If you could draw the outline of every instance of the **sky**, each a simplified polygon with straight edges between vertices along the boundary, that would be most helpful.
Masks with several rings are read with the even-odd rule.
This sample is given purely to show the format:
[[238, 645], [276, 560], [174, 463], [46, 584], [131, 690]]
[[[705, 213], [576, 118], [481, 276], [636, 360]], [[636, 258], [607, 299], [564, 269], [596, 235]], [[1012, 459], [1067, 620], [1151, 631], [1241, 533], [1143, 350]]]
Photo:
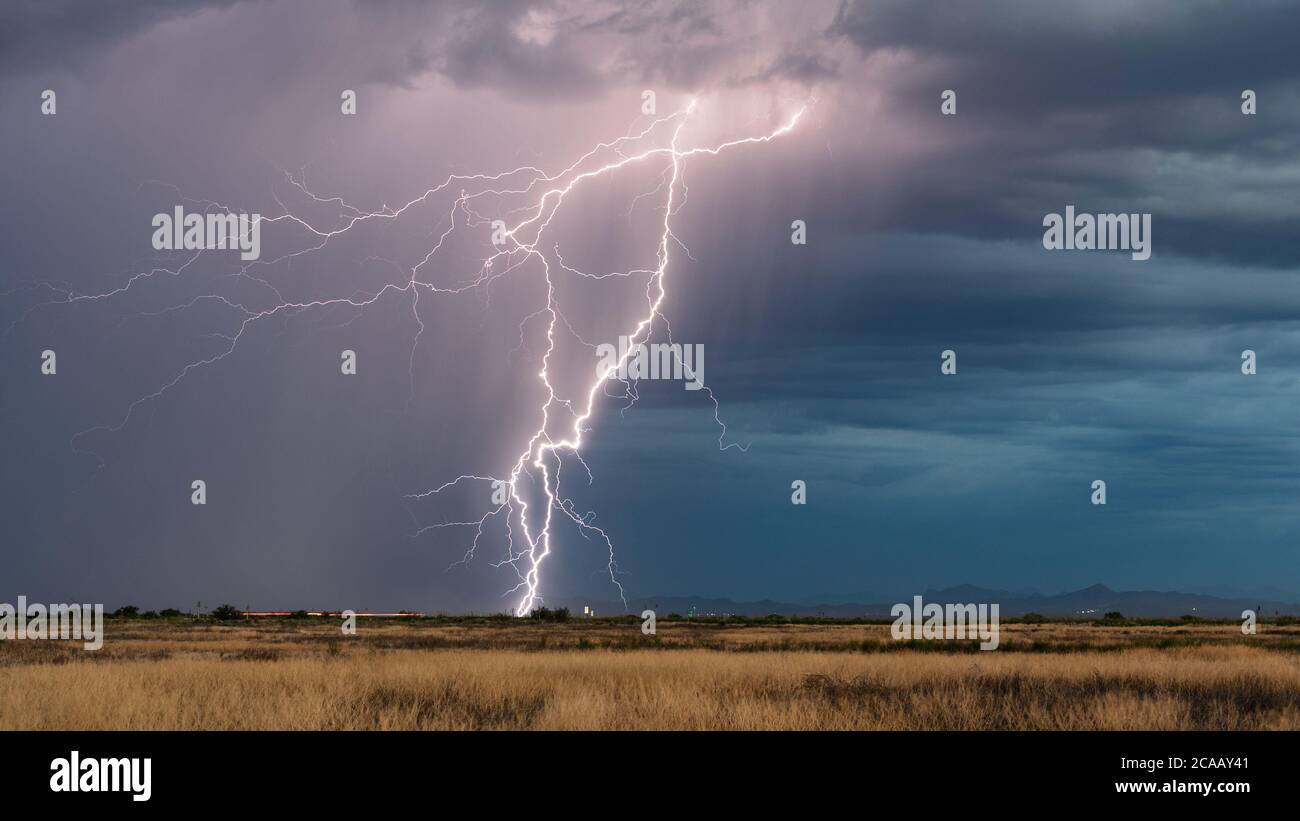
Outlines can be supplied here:
[[[1257, 595], [1300, 592], [1300, 282], [1300, 197], [1300, 61], [1293, 55], [1300, 5], [1280, 2], [991, 2], [346, 2], [342, 0], [93, 3], [53, 0], [0, 6], [0, 495], [0, 597], [142, 605], [496, 612], [515, 608], [520, 596], [502, 515], [490, 517], [471, 556], [475, 523], [493, 508], [485, 481], [427, 492], [459, 477], [507, 475], [542, 419], [549, 263], [560, 317], [549, 371], [563, 396], [577, 397], [597, 373], [589, 345], [614, 342], [640, 319], [672, 188], [664, 299], [654, 338], [703, 346], [709, 395], [670, 381], [639, 381], [634, 405], [616, 384], [594, 404], [579, 454], [557, 456], [573, 521], [559, 509], [537, 588], [542, 602], [618, 601], [617, 581], [628, 598], [691, 595], [802, 602], [881, 601], [959, 584], [1050, 593], [1090, 586]], [[657, 146], [661, 152], [575, 185], [533, 256], [475, 286], [495, 219], [519, 219], [529, 195], [484, 195], [458, 212], [457, 195], [501, 188], [473, 177], [527, 166], [554, 175], [594, 150], [691, 105], [696, 107], [637, 141], [605, 148], [587, 169]], [[262, 258], [247, 268], [232, 251], [157, 251], [150, 220], [176, 208], [263, 214]], [[1071, 205], [1081, 212], [1151, 214], [1152, 255], [1045, 249], [1042, 219]], [[678, 178], [665, 150], [679, 121], [681, 147], [700, 147], [772, 133], [799, 116], [777, 139], [682, 158]], [[392, 218], [363, 219], [317, 249], [319, 233], [418, 199], [456, 174], [455, 182]], [[341, 374], [340, 351], [357, 352], [357, 374]], [[956, 352], [957, 373], [940, 373], [942, 351]], [[536, 506], [541, 489], [533, 475], [520, 494]], [[57, 373], [41, 373], [42, 351], [56, 351]], [[356, 114], [341, 112], [342, 90], [356, 91]], [[791, 243], [792, 221], [807, 224], [807, 244]], [[192, 504], [192, 481], [206, 482], [206, 505]], [[1257, 373], [1241, 373], [1245, 349], [1256, 351]], [[1092, 504], [1094, 480], [1106, 482], [1106, 505]], [[41, 113], [44, 90], [56, 92], [56, 113]], [[1242, 113], [1243, 90], [1255, 92], [1256, 114]], [[806, 483], [806, 504], [791, 503], [794, 481]]]

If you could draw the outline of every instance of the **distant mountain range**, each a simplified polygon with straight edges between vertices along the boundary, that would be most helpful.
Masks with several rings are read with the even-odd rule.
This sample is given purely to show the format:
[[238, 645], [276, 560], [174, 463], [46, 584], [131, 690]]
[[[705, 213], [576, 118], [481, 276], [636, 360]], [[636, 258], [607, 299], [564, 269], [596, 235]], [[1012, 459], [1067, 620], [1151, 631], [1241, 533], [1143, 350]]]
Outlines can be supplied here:
[[[1000, 616], [1017, 616], [1032, 612], [1048, 616], [1099, 616], [1115, 610], [1130, 617], [1173, 618], [1189, 615], [1211, 618], [1240, 618], [1242, 611], [1249, 609], [1266, 616], [1277, 614], [1300, 615], [1300, 602], [1268, 599], [1232, 598], [1196, 593], [1149, 591], [1114, 591], [1100, 583], [1080, 590], [1051, 595], [1028, 591], [996, 590], [964, 585], [938, 590], [927, 590], [922, 595], [925, 603], [998, 603]], [[629, 599], [627, 611], [638, 613], [645, 609], [653, 609], [659, 614], [671, 613], [758, 616], [773, 614], [792, 616], [822, 616], [840, 618], [888, 618], [895, 602], [802, 605], [770, 600], [740, 602], [729, 599], [683, 596], [662, 596]], [[570, 602], [558, 602], [579, 614], [584, 606], [592, 606], [602, 615], [624, 612], [622, 602]], [[911, 596], [896, 600], [911, 603]]]

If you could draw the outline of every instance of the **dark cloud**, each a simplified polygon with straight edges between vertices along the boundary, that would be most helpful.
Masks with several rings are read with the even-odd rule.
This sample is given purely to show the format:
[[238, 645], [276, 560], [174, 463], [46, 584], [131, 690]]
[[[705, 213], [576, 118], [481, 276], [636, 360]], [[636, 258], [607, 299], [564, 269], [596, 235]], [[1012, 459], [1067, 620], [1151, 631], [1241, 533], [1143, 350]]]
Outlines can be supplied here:
[[127, 0], [123, 2], [103, 3], [92, 0], [14, 0], [0, 5], [0, 68], [9, 74], [26, 74], [53, 69], [79, 69], [103, 51], [140, 32], [165, 22], [201, 12], [207, 9], [229, 7], [244, 0]]
[[1238, 2], [1187, 3], [1169, 0], [1141, 4], [1098, 2], [1056, 7], [1026, 0], [971, 4], [885, 0], [878, 2], [845, 2], [829, 31], [847, 38], [866, 53], [893, 49], [908, 50], [959, 72], [962, 83], [988, 90], [984, 97], [1003, 109], [1036, 112], [1176, 97], [1225, 94], [1300, 77], [1291, 35], [1300, 24], [1300, 5], [1285, 0], [1255, 4], [1246, 15]]
[[429, 57], [429, 65], [460, 87], [472, 89], [489, 89], [537, 100], [545, 100], [557, 97], [581, 97], [589, 95], [604, 85], [594, 65], [583, 59], [580, 45], [573, 43], [566, 32], [548, 33], [549, 41], [544, 43], [529, 39], [516, 29], [527, 13], [526, 9], [505, 4], [487, 4], [478, 7], [470, 14], [459, 17], [450, 32], [438, 43], [436, 56]]
[[[845, 2], [826, 34], [849, 41], [868, 61], [886, 59], [893, 70], [877, 74], [888, 101], [884, 109], [932, 135], [940, 143], [934, 151], [903, 159], [908, 184], [892, 213], [895, 227], [923, 231], [923, 224], [972, 236], [1011, 237], [1048, 210], [1059, 210], [1067, 194], [1081, 206], [1100, 212], [1136, 202], [1157, 215], [1165, 251], [1279, 267], [1300, 263], [1292, 243], [1285, 242], [1300, 217], [1287, 183], [1300, 169], [1294, 159], [1300, 146], [1300, 66], [1291, 56], [1290, 32], [1300, 26], [1300, 4], [1264, 3], [1246, 16], [1232, 3], [1078, 4], [1065, 9], [1015, 2], [955, 6], [941, 3]], [[938, 95], [949, 87], [958, 91], [958, 117], [946, 122], [938, 116]], [[1242, 116], [1240, 93], [1249, 87], [1269, 106], [1254, 117]]]

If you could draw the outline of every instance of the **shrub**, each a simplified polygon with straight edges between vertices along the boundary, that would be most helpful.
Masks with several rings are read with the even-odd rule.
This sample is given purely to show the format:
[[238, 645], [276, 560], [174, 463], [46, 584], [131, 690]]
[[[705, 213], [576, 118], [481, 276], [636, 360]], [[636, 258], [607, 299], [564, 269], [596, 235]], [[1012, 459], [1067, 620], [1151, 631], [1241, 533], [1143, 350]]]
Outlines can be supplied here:
[[227, 604], [222, 604], [212, 610], [211, 616], [217, 620], [226, 621], [237, 620], [242, 618], [242, 612], [231, 605]]
[[1093, 624], [1097, 626], [1129, 626], [1133, 623], [1128, 620], [1118, 611], [1107, 611], [1101, 619], [1094, 621]]
[[127, 619], [139, 617], [139, 608], [132, 605], [125, 605], [110, 613], [110, 617]]
[[568, 608], [558, 608], [554, 610], [544, 607], [540, 607], [530, 611], [530, 618], [540, 621], [549, 622], [567, 622], [570, 614]]

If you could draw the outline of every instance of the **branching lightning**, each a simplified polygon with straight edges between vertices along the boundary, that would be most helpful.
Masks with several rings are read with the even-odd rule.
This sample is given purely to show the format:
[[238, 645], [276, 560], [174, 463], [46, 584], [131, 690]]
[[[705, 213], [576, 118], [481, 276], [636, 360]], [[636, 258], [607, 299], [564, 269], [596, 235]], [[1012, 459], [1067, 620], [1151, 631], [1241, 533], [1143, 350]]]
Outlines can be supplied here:
[[[488, 483], [505, 497], [477, 520], [441, 522], [418, 529], [417, 534], [445, 527], [473, 527], [474, 535], [459, 563], [472, 560], [489, 523], [500, 516], [505, 521], [505, 557], [492, 566], [512, 568], [518, 581], [505, 595], [517, 597], [513, 612], [522, 617], [541, 603], [542, 567], [554, 549], [556, 514], [573, 523], [580, 534], [605, 546], [609, 577], [626, 605], [612, 539], [590, 512], [582, 513], [562, 491], [561, 478], [566, 461], [574, 461], [593, 480], [581, 451], [602, 399], [623, 399], [623, 411], [638, 399], [636, 380], [617, 377], [635, 347], [622, 352], [617, 363], [596, 374], [576, 400], [560, 396], [550, 374], [558, 334], [567, 334], [585, 346], [596, 347], [579, 335], [558, 304], [553, 270], [588, 278], [645, 277], [645, 310], [625, 334], [633, 344], [647, 341], [660, 324], [671, 344], [673, 330], [661, 311], [666, 297], [673, 250], [690, 254], [673, 230], [673, 220], [688, 198], [682, 170], [689, 158], [715, 156], [728, 149], [771, 142], [794, 129], [806, 110], [802, 108], [775, 130], [705, 146], [683, 147], [683, 137], [697, 109], [694, 102], [619, 138], [600, 143], [557, 174], [526, 165], [496, 174], [453, 175], [401, 206], [364, 210], [335, 197], [321, 197], [311, 192], [302, 175], [284, 174], [288, 184], [315, 205], [337, 209], [339, 220], [327, 229], [296, 213], [276, 197], [284, 213], [262, 219], [262, 227], [295, 226], [312, 238], [306, 246], [270, 259], [243, 262], [235, 275], [271, 295], [271, 304], [252, 308], [247, 300], [206, 293], [155, 313], [183, 310], [201, 303], [216, 302], [236, 316], [234, 331], [219, 336], [223, 343], [215, 354], [188, 363], [155, 390], [131, 402], [118, 422], [81, 431], [71, 439], [74, 450], [91, 454], [77, 444], [93, 431], [121, 431], [141, 407], [161, 397], [195, 371], [219, 362], [234, 352], [248, 329], [265, 320], [315, 309], [354, 308], [359, 312], [387, 297], [408, 293], [416, 327], [407, 369], [413, 397], [415, 355], [426, 326], [420, 316], [420, 296], [457, 295], [481, 289], [490, 300], [490, 285], [536, 261], [544, 281], [546, 303], [520, 321], [520, 349], [529, 323], [544, 320], [546, 343], [537, 377], [543, 390], [538, 422], [512, 464], [500, 475], [463, 474], [431, 489], [407, 495], [409, 500], [432, 497], [468, 482]], [[256, 269], [317, 252], [362, 222], [399, 219], [404, 213], [455, 187], [460, 187], [447, 214], [446, 227], [423, 258], [408, 268], [383, 259], [401, 271], [400, 278], [368, 293], [310, 300], [289, 300]], [[638, 194], [629, 207], [629, 213], [644, 199], [658, 198], [662, 209], [654, 266], [604, 273], [587, 273], [567, 264], [558, 247], [547, 247], [547, 231], [571, 192], [588, 181], [655, 160], [666, 162], [656, 189]], [[529, 197], [529, 203], [505, 214], [507, 225], [494, 252], [482, 260], [467, 280], [440, 286], [424, 273], [454, 230], [488, 225], [493, 221], [476, 210], [479, 200], [500, 201], [508, 197]], [[181, 277], [204, 251], [195, 251], [176, 268], [155, 267], [132, 274], [122, 285], [102, 293], [84, 294], [55, 283], [39, 283], [28, 287], [50, 291], [56, 298], [30, 306], [5, 332], [44, 306], [114, 299], [159, 276]], [[719, 449], [746, 448], [728, 441], [717, 399], [705, 385], [719, 429]], [[221, 203], [185, 199], [208, 210], [230, 213]]]

